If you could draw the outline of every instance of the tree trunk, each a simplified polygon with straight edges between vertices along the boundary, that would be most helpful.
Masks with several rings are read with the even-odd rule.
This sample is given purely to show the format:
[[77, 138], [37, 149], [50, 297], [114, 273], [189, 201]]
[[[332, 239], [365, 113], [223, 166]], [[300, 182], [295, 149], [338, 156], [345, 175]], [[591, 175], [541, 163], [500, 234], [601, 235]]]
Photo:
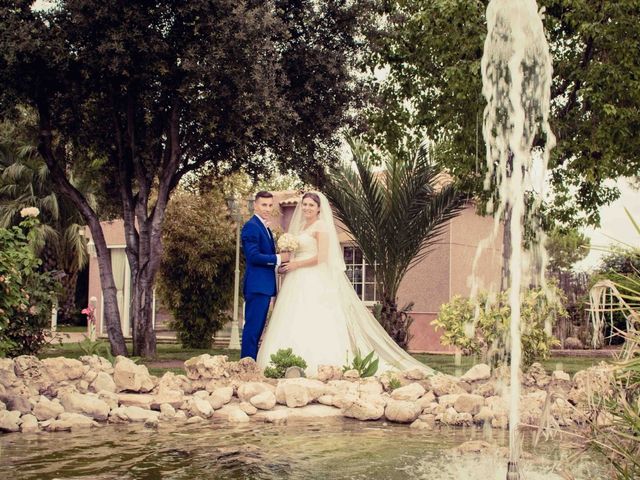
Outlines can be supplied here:
[[78, 270], [64, 272], [66, 274], [61, 278], [62, 290], [62, 297], [59, 302], [58, 311], [58, 315], [65, 321], [60, 323], [68, 323], [71, 319], [72, 313], [75, 308], [75, 297], [78, 274]]
[[138, 278], [134, 277], [133, 282], [133, 289], [134, 299], [132, 311], [133, 315], [133, 343], [134, 355], [148, 358], [152, 358], [156, 356], [156, 336], [153, 327], [153, 280], [138, 274]]
[[[405, 312], [399, 310], [394, 296], [383, 295], [381, 314], [381, 323], [390, 336], [399, 346], [405, 350], [407, 349], [410, 336], [408, 330], [412, 320], [410, 316]], [[370, 353], [368, 352], [361, 352], [364, 354]]]

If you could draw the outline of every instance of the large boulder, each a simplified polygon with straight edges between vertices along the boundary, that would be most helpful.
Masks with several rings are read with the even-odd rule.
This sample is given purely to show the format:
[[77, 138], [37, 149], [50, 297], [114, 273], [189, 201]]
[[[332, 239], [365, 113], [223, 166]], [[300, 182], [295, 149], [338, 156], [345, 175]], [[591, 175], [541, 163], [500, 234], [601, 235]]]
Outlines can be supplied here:
[[134, 406], [139, 407], [145, 409], [151, 409], [151, 406], [154, 402], [155, 398], [152, 394], [144, 394], [122, 393], [118, 393], [117, 396], [117, 401], [119, 406]]
[[115, 423], [124, 422], [132, 422], [141, 423], [154, 422], [158, 420], [160, 413], [156, 411], [144, 409], [136, 406], [130, 406], [126, 407], [120, 407], [112, 411], [109, 419]]
[[29, 399], [26, 395], [13, 394], [9, 394], [5, 393], [5, 394], [0, 395], [0, 399], [5, 405], [7, 410], [12, 410], [19, 411], [23, 414], [31, 413], [33, 406]]
[[207, 399], [213, 408], [217, 410], [221, 408], [230, 402], [233, 396], [233, 387], [230, 386], [226, 387], [222, 387], [215, 389]]
[[411, 383], [411, 384], [395, 389], [391, 394], [391, 398], [395, 400], [416, 401], [426, 393], [425, 388], [421, 384], [417, 383]]
[[385, 408], [384, 404], [377, 403], [359, 398], [358, 399], [342, 411], [344, 417], [353, 418], [363, 421], [370, 420], [379, 420], [385, 413]]
[[255, 407], [262, 410], [270, 410], [274, 408], [276, 404], [276, 398], [274, 393], [270, 391], [264, 391], [257, 394], [250, 398], [249, 402]]
[[20, 426], [21, 422], [20, 417], [21, 415], [19, 411], [14, 411], [4, 410], [0, 412], [0, 431], [5, 432], [16, 432], [20, 430]]
[[64, 408], [58, 399], [51, 400], [44, 396], [40, 396], [39, 400], [37, 402], [34, 406], [33, 411], [33, 415], [40, 421], [44, 421], [56, 418], [62, 413], [64, 412]]
[[468, 413], [474, 415], [478, 413], [484, 404], [484, 397], [478, 395], [468, 394], [460, 394], [455, 401], [453, 406], [455, 410], [459, 413]]
[[114, 379], [116, 386], [118, 392], [128, 391], [137, 392], [149, 392], [154, 389], [155, 383], [153, 379], [150, 375], [145, 365], [138, 365], [128, 358], [121, 356], [117, 356], [115, 361], [114, 370]]
[[248, 382], [240, 385], [237, 390], [237, 395], [240, 401], [249, 401], [253, 397], [261, 393], [269, 391], [273, 393], [276, 390], [273, 386], [266, 383], [260, 382]]
[[415, 403], [415, 402], [399, 400], [389, 400], [384, 410], [384, 414], [387, 419], [394, 422], [403, 423], [411, 423], [417, 419], [422, 412], [422, 408]]
[[56, 382], [77, 380], [83, 377], [89, 368], [79, 360], [63, 357], [57, 357], [53, 358], [47, 358], [42, 360], [42, 365], [48, 375], [52, 381]]
[[213, 407], [211, 405], [207, 400], [198, 398], [192, 398], [189, 402], [188, 412], [190, 416], [199, 416], [203, 418], [208, 418], [213, 415], [214, 411]]
[[313, 399], [309, 389], [305, 386], [298, 383], [280, 382], [276, 390], [276, 398], [278, 403], [285, 404], [290, 408], [301, 407], [310, 403]]
[[333, 380], [338, 380], [342, 379], [343, 372], [341, 368], [337, 366], [333, 365], [319, 365], [317, 371], [316, 378], [320, 381], [325, 382]]
[[209, 379], [215, 379], [225, 377], [228, 357], [224, 355], [220, 355], [212, 356], [208, 354], [204, 354], [189, 359], [183, 364], [188, 378], [192, 380]]
[[444, 413], [438, 416], [439, 421], [445, 425], [456, 426], [471, 425], [473, 422], [473, 416], [469, 413], [459, 413], [452, 407], [446, 409]]
[[376, 377], [370, 377], [365, 379], [358, 385], [357, 390], [359, 395], [379, 395], [383, 393], [384, 389], [383, 385]]
[[96, 396], [90, 394], [70, 393], [60, 397], [60, 401], [66, 412], [83, 414], [90, 417], [95, 420], [107, 420], [110, 410], [110, 408], [108, 404]]
[[491, 375], [491, 369], [489, 365], [485, 364], [477, 364], [472, 367], [461, 377], [461, 381], [472, 382], [489, 379]]
[[466, 393], [466, 392], [460, 385], [460, 380], [454, 376], [442, 374], [438, 374], [429, 378], [429, 382], [431, 389], [435, 395], [439, 397], [447, 394]]
[[111, 375], [105, 372], [101, 371], [96, 373], [95, 377], [89, 386], [89, 390], [96, 393], [100, 391], [116, 392], [117, 388], [116, 384]]
[[90, 370], [97, 372], [103, 372], [112, 375], [114, 371], [113, 365], [106, 358], [95, 355], [90, 355], [82, 356], [78, 359], [85, 365], [88, 366]]
[[611, 391], [611, 384], [613, 377], [613, 366], [603, 362], [599, 364], [584, 370], [579, 371], [574, 375], [573, 382], [573, 387], [569, 393], [568, 398], [570, 402], [581, 407], [586, 406], [594, 394], [603, 394]]
[[38, 423], [38, 419], [34, 415], [28, 414], [21, 417], [22, 424], [21, 422], [20, 428], [21, 432], [26, 433], [34, 433], [40, 430]]
[[63, 412], [57, 419], [51, 421], [46, 425], [46, 429], [50, 431], [66, 431], [80, 429], [84, 429], [99, 426], [99, 424], [89, 417], [78, 413]]
[[18, 377], [16, 376], [14, 367], [14, 363], [13, 359], [5, 358], [0, 358], [0, 386], [5, 387], [5, 389], [9, 389], [18, 381]]

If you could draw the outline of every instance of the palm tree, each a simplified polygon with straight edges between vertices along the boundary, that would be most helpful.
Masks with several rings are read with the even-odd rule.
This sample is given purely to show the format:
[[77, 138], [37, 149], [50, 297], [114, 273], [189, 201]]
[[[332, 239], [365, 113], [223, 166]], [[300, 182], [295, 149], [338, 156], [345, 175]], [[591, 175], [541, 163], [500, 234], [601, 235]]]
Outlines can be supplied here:
[[[19, 110], [20, 116], [16, 122], [3, 122], [0, 126], [0, 227], [7, 227], [19, 223], [20, 219], [19, 213], [22, 208], [36, 206], [40, 211], [41, 223], [38, 230], [37, 247], [42, 258], [44, 270], [64, 272], [60, 279], [63, 289], [59, 303], [59, 316], [64, 320], [69, 318], [75, 306], [75, 291], [79, 271], [86, 265], [88, 258], [85, 239], [83, 235], [82, 217], [72, 204], [64, 197], [59, 195], [54, 191], [47, 167], [37, 152], [37, 135], [31, 126], [36, 124], [33, 114], [26, 110]], [[90, 191], [91, 187], [86, 180], [76, 178], [73, 185], [94, 201]]]
[[338, 165], [326, 181], [325, 190], [337, 216], [348, 230], [361, 249], [368, 262], [374, 266], [381, 302], [380, 321], [388, 333], [401, 347], [406, 348], [409, 340], [408, 328], [411, 320], [405, 311], [398, 311], [397, 294], [402, 279], [407, 272], [428, 254], [449, 221], [464, 208], [465, 201], [453, 185], [444, 183], [446, 178], [433, 162], [430, 148], [424, 144], [410, 151], [396, 154], [385, 152], [377, 169], [373, 161], [371, 149], [364, 143], [348, 138], [353, 160]]

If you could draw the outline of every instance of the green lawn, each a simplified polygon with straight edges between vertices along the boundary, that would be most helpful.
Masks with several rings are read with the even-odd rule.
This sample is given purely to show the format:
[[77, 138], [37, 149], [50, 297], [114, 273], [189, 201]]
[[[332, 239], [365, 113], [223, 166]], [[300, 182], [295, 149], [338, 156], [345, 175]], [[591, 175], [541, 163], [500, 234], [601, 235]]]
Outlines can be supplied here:
[[87, 331], [87, 327], [85, 326], [60, 325], [59, 325], [57, 326], [57, 330], [58, 332], [67, 333], [86, 333]]
[[[182, 361], [206, 353], [213, 355], [227, 355], [231, 361], [239, 360], [239, 351], [220, 349], [186, 349], [177, 344], [158, 344], [157, 349], [157, 357], [153, 359], [137, 359], [139, 363], [150, 365], [150, 372], [155, 375], [161, 375], [168, 370], [177, 373], [183, 373], [182, 369], [175, 366], [176, 361]], [[460, 366], [456, 368], [454, 356], [446, 354], [439, 355], [435, 354], [414, 354], [413, 356], [423, 363], [441, 372], [455, 375], [464, 373], [478, 361], [474, 356], [462, 357]], [[59, 345], [53, 345], [43, 350], [38, 357], [43, 358], [62, 356], [73, 358], [77, 358], [88, 353], [97, 353], [105, 356], [109, 343], [102, 339], [96, 351], [88, 351], [88, 342], [84, 345], [76, 343], [70, 343]], [[579, 370], [587, 368], [604, 360], [602, 357], [553, 357], [542, 362], [547, 371], [551, 372], [557, 369], [561, 369], [568, 373], [572, 374]], [[171, 362], [175, 365], [162, 366], [161, 362]], [[131, 343], [126, 344], [131, 351]]]

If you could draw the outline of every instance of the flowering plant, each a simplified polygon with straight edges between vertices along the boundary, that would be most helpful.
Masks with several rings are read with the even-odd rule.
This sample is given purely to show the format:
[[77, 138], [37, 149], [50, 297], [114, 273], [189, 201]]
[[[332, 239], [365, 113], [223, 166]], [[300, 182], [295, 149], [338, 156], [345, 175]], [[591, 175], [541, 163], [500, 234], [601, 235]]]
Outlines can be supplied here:
[[298, 248], [299, 245], [297, 237], [293, 235], [288, 233], [284, 233], [277, 241], [277, 245], [279, 252], [295, 252]]

